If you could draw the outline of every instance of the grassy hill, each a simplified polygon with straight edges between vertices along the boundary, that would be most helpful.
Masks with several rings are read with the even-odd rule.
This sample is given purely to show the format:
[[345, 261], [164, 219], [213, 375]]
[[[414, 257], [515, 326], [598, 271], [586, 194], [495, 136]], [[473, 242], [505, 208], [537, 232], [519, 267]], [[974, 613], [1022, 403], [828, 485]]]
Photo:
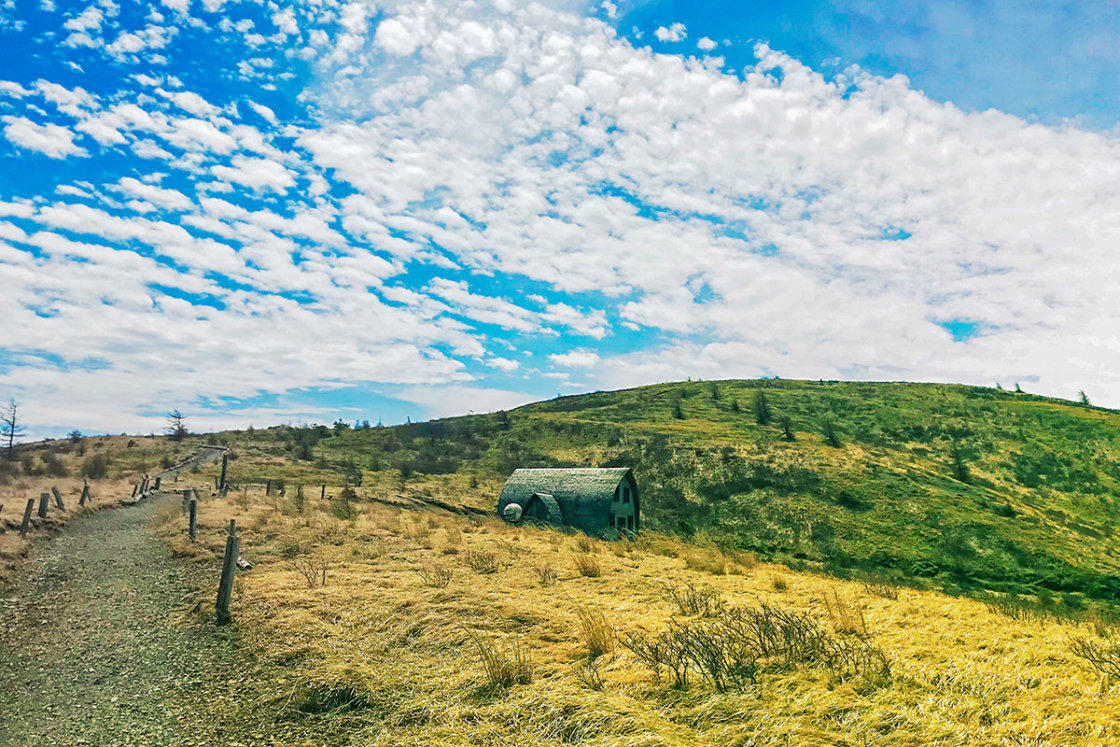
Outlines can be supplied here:
[[[213, 665], [184, 699], [204, 704], [187, 727], [195, 744], [460, 745], [911, 745], [1116, 744], [1120, 738], [1115, 697], [1120, 668], [1115, 532], [1118, 413], [1029, 395], [957, 386], [766, 381], [678, 383], [560, 398], [510, 411], [392, 427], [282, 426], [173, 440], [161, 436], [106, 437], [28, 445], [0, 495], [17, 502], [40, 485], [104, 470], [94, 489], [99, 496], [126, 494], [130, 483], [216, 439], [233, 447], [228, 496], [211, 490], [219, 465], [204, 465], [163, 487], [200, 489], [198, 541], [186, 538], [186, 519], [171, 499], [155, 526], [201, 587], [171, 619], [197, 636], [232, 636], [239, 656]], [[505, 476], [516, 466], [587, 465], [634, 466], [642, 493], [646, 531], [633, 540], [603, 542], [542, 528], [509, 526], [492, 516]], [[236, 520], [252, 570], [238, 574], [230, 628], [212, 626], [217, 572], [229, 519]], [[922, 587], [969, 592], [973, 599]]]
[[860, 569], [915, 579], [933, 579], [938, 586], [1025, 592], [1058, 592], [1105, 599], [1120, 597], [1120, 552], [1115, 541], [1120, 463], [1120, 413], [1003, 390], [949, 385], [762, 380], [676, 383], [558, 398], [509, 411], [383, 428], [288, 427], [224, 434], [242, 458], [235, 474], [247, 479], [283, 478], [290, 485], [361, 483], [357, 493], [364, 496], [421, 495], [491, 511], [504, 478], [516, 467], [593, 465], [634, 467], [641, 491], [645, 527], [807, 568]]
[[558, 398], [509, 411], [388, 427], [284, 426], [196, 437], [177, 444], [163, 437], [103, 438], [24, 447], [25, 472], [36, 473], [36, 453], [71, 452], [70, 474], [94, 457], [107, 459], [109, 477], [128, 478], [177, 460], [212, 437], [235, 448], [234, 482], [262, 486], [270, 478], [314, 493], [325, 483], [333, 496], [350, 483], [358, 498], [433, 501], [491, 511], [506, 475], [519, 466], [632, 466], [642, 494], [644, 527], [799, 567], [840, 572], [859, 570], [931, 582], [943, 588], [990, 589], [1019, 593], [1056, 592], [1101, 599], [1120, 598], [1120, 553], [1116, 541], [1120, 476], [1120, 413], [1069, 402], [987, 388], [926, 384], [763, 380], [676, 383]]

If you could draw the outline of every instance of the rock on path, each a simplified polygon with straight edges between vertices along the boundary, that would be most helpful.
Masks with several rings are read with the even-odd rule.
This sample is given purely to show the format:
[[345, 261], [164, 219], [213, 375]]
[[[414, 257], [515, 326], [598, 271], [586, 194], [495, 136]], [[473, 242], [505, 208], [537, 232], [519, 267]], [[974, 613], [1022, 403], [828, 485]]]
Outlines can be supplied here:
[[0, 593], [0, 747], [93, 745], [97, 747], [180, 745], [178, 714], [191, 707], [188, 694], [201, 683], [206, 644], [170, 623], [172, 612], [190, 591], [165, 545], [146, 531], [146, 523], [159, 506], [173, 504], [173, 499], [160, 499], [129, 508], [101, 511], [72, 522], [53, 540], [41, 542], [26, 565], [25, 578], [16, 589]]

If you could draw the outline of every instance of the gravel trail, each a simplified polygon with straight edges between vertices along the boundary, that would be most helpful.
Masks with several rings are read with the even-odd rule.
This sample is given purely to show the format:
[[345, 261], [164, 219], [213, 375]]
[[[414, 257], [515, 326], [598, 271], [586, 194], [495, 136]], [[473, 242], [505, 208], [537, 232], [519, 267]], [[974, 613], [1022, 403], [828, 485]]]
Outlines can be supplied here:
[[163, 544], [148, 532], [146, 524], [160, 506], [174, 505], [175, 497], [165, 496], [131, 507], [96, 512], [68, 524], [56, 538], [38, 544], [17, 587], [0, 593], [0, 747], [93, 745], [97, 747], [182, 745], [187, 741], [179, 725], [202, 681], [207, 654], [220, 642], [199, 632], [191, 633], [171, 623], [174, 612], [191, 592], [181, 569]]

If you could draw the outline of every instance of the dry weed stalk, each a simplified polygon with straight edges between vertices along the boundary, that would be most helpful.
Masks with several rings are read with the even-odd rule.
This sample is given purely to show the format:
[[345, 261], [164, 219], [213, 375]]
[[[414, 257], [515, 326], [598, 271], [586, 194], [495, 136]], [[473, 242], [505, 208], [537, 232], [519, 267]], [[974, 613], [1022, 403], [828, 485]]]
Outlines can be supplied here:
[[588, 649], [589, 658], [594, 659], [605, 654], [613, 652], [615, 648], [616, 636], [612, 625], [601, 610], [577, 605], [576, 610], [579, 630], [582, 638]]
[[308, 584], [309, 588], [313, 588], [317, 585], [321, 586], [325, 586], [330, 563], [325, 558], [309, 555], [304, 555], [293, 559], [292, 563], [293, 567], [304, 577]]
[[583, 554], [574, 556], [574, 562], [575, 568], [580, 575], [586, 577], [600, 577], [602, 574], [601, 566], [595, 558], [589, 554]]

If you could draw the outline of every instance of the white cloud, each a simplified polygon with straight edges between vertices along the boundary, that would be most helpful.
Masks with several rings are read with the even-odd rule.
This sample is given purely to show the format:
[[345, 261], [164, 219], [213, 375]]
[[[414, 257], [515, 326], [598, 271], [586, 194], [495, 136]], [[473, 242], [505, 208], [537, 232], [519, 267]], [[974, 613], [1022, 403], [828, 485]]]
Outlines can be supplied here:
[[710, 51], [714, 49], [718, 46], [717, 42], [705, 36], [698, 40], [697, 47], [702, 51]]
[[668, 27], [661, 26], [654, 31], [656, 38], [660, 41], [673, 43], [683, 41], [687, 36], [686, 28], [684, 24], [677, 22]]
[[600, 360], [599, 355], [591, 351], [585, 350], [575, 350], [566, 353], [554, 354], [550, 354], [548, 357], [553, 364], [560, 366], [574, 368], [590, 368], [596, 365]]
[[193, 206], [192, 200], [177, 190], [162, 188], [152, 184], [145, 183], [130, 177], [124, 177], [119, 182], [119, 188], [124, 192], [162, 208], [173, 211], [187, 210]]
[[67, 128], [54, 124], [39, 125], [24, 117], [2, 116], [0, 120], [6, 123], [4, 130], [5, 137], [14, 144], [30, 150], [42, 153], [53, 159], [63, 159], [69, 156], [88, 156], [87, 151], [74, 143], [74, 133]]
[[268, 159], [252, 158], [241, 156], [233, 156], [230, 166], [218, 165], [211, 167], [210, 171], [216, 178], [249, 187], [258, 191], [271, 191], [282, 193], [294, 186], [295, 182], [292, 172], [279, 163]]

